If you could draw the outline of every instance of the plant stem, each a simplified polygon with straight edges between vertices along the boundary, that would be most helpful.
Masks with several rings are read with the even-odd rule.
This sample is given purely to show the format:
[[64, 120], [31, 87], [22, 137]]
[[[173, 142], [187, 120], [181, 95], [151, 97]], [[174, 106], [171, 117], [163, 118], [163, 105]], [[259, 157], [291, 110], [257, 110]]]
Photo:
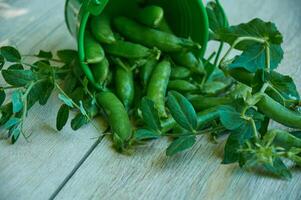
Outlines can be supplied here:
[[219, 67], [221, 67], [224, 62], [230, 54], [235, 48], [238, 44], [244, 41], [250, 41], [257, 42], [262, 44], [266, 43], [266, 40], [260, 38], [252, 37], [240, 37], [236, 39], [232, 45], [228, 50], [221, 60], [219, 64]]
[[219, 46], [219, 48], [217, 54], [215, 58], [214, 65], [216, 69], [220, 56], [224, 46], [224, 42], [221, 42]]
[[266, 70], [269, 74], [271, 66], [270, 57], [270, 47], [268, 43], [266, 45]]

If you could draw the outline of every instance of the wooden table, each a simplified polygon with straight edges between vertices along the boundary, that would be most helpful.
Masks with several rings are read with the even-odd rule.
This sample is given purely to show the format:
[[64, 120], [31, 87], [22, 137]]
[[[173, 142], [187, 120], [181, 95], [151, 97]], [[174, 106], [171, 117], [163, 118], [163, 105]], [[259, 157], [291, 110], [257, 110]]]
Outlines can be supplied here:
[[[46, 107], [35, 106], [30, 113], [25, 127], [26, 133], [31, 133], [30, 142], [25, 141], [22, 136], [16, 145], [11, 145], [6, 141], [0, 141], [0, 200], [73, 199], [238, 199], [301, 199], [301, 172], [295, 169], [292, 181], [285, 181], [257, 175], [240, 169], [235, 165], [221, 165], [223, 142], [218, 145], [210, 143], [206, 137], [199, 138], [199, 142], [191, 150], [171, 158], [166, 157], [164, 151], [169, 141], [158, 141], [137, 150], [133, 156], [127, 156], [121, 155], [112, 150], [110, 141], [106, 137], [98, 139], [101, 134], [89, 125], [74, 133], [68, 126], [61, 132], [55, 131], [55, 119], [60, 103], [57, 98], [55, 93]], [[0, 5], [0, 46], [6, 44], [15, 45], [25, 54], [31, 54], [36, 52], [40, 49], [55, 50], [62, 48], [76, 48], [75, 40], [68, 33], [64, 20], [64, 0], [59, 0], [1, 0]], [[294, 77], [301, 89], [300, 69], [301, 63], [300, 55], [301, 49], [301, 2], [297, 0], [224, 0], [223, 2], [232, 24], [249, 21], [251, 18], [258, 17], [276, 22], [284, 35], [285, 58], [281, 65], [280, 70]], [[102, 123], [103, 130], [106, 123]]]

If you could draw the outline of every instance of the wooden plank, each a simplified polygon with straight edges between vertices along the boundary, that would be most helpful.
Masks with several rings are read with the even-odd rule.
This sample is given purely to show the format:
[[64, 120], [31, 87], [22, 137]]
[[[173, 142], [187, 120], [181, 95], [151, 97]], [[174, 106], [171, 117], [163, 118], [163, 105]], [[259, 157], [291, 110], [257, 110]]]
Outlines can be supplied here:
[[[111, 150], [111, 142], [107, 139], [99, 144], [86, 161], [64, 187], [55, 199], [264, 199], [301, 199], [301, 175], [300, 170], [295, 170], [293, 179], [289, 182], [258, 175], [239, 169], [237, 165], [221, 165], [223, 142], [218, 145], [211, 144], [206, 137], [201, 137], [192, 150], [171, 158], [165, 157], [164, 150], [167, 146], [167, 141], [157, 141], [146, 147], [137, 149], [133, 156], [125, 156], [118, 154]], [[245, 22], [252, 18], [257, 17], [274, 21], [278, 24], [285, 37], [284, 48], [286, 52], [280, 70], [293, 76], [300, 86], [300, 60], [298, 54], [301, 50], [301, 40], [300, 36], [301, 26], [299, 20], [301, 16], [301, 3], [297, 0], [286, 1], [278, 0], [250, 0], [240, 1], [228, 0], [223, 2], [229, 16], [231, 23]]]
[[[10, 200], [27, 199], [48, 199], [68, 177], [78, 166], [83, 160], [94, 146], [99, 142], [97, 139], [101, 134], [96, 131], [90, 124], [77, 132], [73, 132], [69, 125], [60, 133], [55, 130], [56, 113], [61, 103], [55, 94], [51, 98], [49, 103], [44, 107], [35, 106], [30, 112], [25, 125], [25, 134], [32, 134], [28, 142], [21, 137], [15, 145], [11, 145], [5, 140], [0, 140], [0, 199]], [[16, 1], [12, 5], [20, 7], [23, 6], [30, 11], [22, 19], [16, 18], [7, 18], [4, 24], [1, 20], [0, 37], [0, 44], [9, 44], [16, 45], [22, 52], [22, 54], [35, 54], [39, 49], [54, 50], [61, 48], [75, 48], [75, 41], [68, 32], [64, 22], [64, 1], [58, 0], [46, 1], [33, 0], [29, 1]]]

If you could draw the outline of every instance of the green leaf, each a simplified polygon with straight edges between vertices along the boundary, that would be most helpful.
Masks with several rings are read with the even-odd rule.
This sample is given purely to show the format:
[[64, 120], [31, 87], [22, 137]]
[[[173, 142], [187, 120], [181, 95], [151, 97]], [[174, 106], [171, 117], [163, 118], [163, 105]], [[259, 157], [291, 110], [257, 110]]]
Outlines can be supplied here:
[[45, 105], [50, 97], [54, 88], [54, 84], [50, 81], [44, 81], [43, 83], [42, 81], [43, 87], [43, 92], [39, 98], [39, 101], [40, 105]]
[[68, 74], [64, 79], [64, 90], [68, 95], [72, 93], [78, 83], [78, 80], [76, 76], [72, 73], [68, 73]]
[[224, 155], [223, 159], [222, 164], [229, 164], [234, 163], [238, 161], [240, 157], [240, 153], [238, 151], [241, 146], [241, 144], [239, 140], [239, 134], [241, 134], [237, 132], [235, 133], [231, 133], [228, 138], [225, 145], [224, 150]]
[[292, 135], [296, 137], [301, 139], [301, 131], [295, 131], [291, 132]]
[[166, 155], [168, 156], [172, 156], [178, 153], [188, 149], [192, 147], [195, 143], [196, 141], [196, 137], [194, 136], [182, 136], [172, 142], [169, 146], [166, 151]]
[[13, 113], [17, 113], [21, 111], [23, 107], [23, 103], [22, 96], [23, 95], [21, 91], [19, 90], [15, 90], [12, 94], [12, 99], [13, 109]]
[[147, 140], [154, 139], [158, 139], [160, 137], [157, 132], [151, 130], [145, 129], [137, 129], [139, 130], [135, 131], [134, 135], [134, 139], [138, 141]]
[[192, 105], [184, 96], [177, 92], [173, 91], [172, 91], [168, 93], [167, 105], [172, 116], [179, 125], [186, 129], [190, 131], [194, 131], [197, 130], [198, 126], [197, 117], [196, 113]]
[[292, 178], [292, 174], [291, 173], [287, 167], [280, 158], [275, 158], [273, 162], [273, 165], [267, 164], [264, 165], [265, 170], [266, 170], [276, 176], [278, 176], [284, 179], [288, 180]]
[[47, 51], [40, 50], [38, 54], [37, 56], [36, 54], [37, 57], [42, 58], [49, 59], [53, 58], [53, 56], [51, 52], [47, 52]]
[[9, 119], [4, 125], [5, 130], [6, 129], [9, 129], [14, 126], [20, 123], [21, 121], [21, 119], [13, 117], [14, 118]]
[[[261, 44], [253, 44], [255, 45], [248, 46], [240, 56], [236, 56], [234, 60], [229, 66], [230, 69], [241, 68], [243, 68], [250, 72], [255, 73], [257, 70], [266, 68], [266, 48], [268, 48]], [[270, 46], [269, 44], [270, 52], [270, 69], [271, 71], [277, 68], [281, 61], [282, 61], [284, 52], [283, 51], [280, 45], [271, 44]]]
[[60, 94], [59, 93], [58, 98], [64, 102], [65, 104], [71, 108], [75, 107], [73, 106], [73, 102], [71, 98], [70, 100], [70, 98], [65, 96], [66, 95]]
[[206, 7], [207, 13], [209, 20], [209, 26], [211, 30], [211, 31], [216, 32], [220, 31], [221, 29], [229, 27], [228, 26], [228, 20], [220, 3], [218, 0], [215, 1], [217, 2], [212, 1], [208, 3]]
[[75, 118], [74, 117], [71, 121], [71, 128], [75, 131], [82, 127], [84, 125], [88, 123], [89, 121], [85, 116], [80, 113], [76, 115]]
[[19, 127], [13, 127], [10, 131], [11, 139], [11, 143], [14, 144], [18, 139], [20, 135], [21, 131]]
[[82, 101], [81, 100], [79, 101], [80, 107], [80, 111], [82, 115], [87, 116], [87, 114], [86, 109], [85, 109]]
[[4, 90], [0, 88], [0, 106], [3, 104], [6, 98], [6, 94]]
[[2, 75], [5, 81], [9, 84], [15, 86], [20, 87], [24, 86], [29, 83], [36, 80], [36, 75], [30, 70], [2, 70]]
[[12, 103], [9, 103], [0, 107], [0, 124], [1, 126], [5, 124], [11, 117], [13, 115], [12, 108]]
[[59, 131], [63, 129], [63, 128], [66, 124], [68, 120], [69, 116], [69, 107], [67, 105], [63, 104], [60, 108], [57, 115], [56, 122], [56, 127], [58, 131], [59, 129]]
[[9, 46], [4, 46], [0, 48], [0, 54], [9, 62], [17, 62], [21, 61], [21, 56], [18, 50], [13, 47]]
[[62, 61], [66, 63], [70, 63], [75, 59], [77, 59], [78, 55], [77, 51], [73, 50], [65, 49], [67, 50], [63, 50], [57, 51], [57, 55], [61, 61]]
[[24, 70], [24, 68], [22, 64], [16, 63], [17, 64], [13, 64], [8, 67], [7, 70]]
[[241, 114], [238, 112], [237, 112], [235, 108], [231, 106], [222, 106], [219, 108], [220, 118], [221, 122], [226, 129], [231, 130], [235, 130], [239, 128], [244, 125], [246, 120], [245, 120], [241, 118]]
[[[289, 76], [286, 76], [281, 74], [277, 72], [272, 72], [274, 73], [271, 73], [268, 80], [271, 86], [280, 93], [282, 97], [288, 100], [300, 100], [300, 97], [296, 86], [293, 79]], [[271, 91], [270, 91], [268, 92], [273, 92]]]
[[[283, 38], [281, 34], [278, 30], [274, 23], [261, 21], [263, 20], [256, 18], [247, 23], [243, 23], [235, 26], [230, 26], [229, 28], [221, 30], [218, 34], [220, 40], [229, 43], [231, 46], [238, 38], [243, 37], [255, 37], [260, 39], [264, 39], [266, 41], [271, 44], [279, 45], [283, 42]], [[258, 42], [252, 41], [245, 41], [240, 43], [240, 44], [236, 46], [236, 49], [243, 50], [245, 50], [257, 43]]]
[[5, 60], [3, 56], [1, 54], [0, 57], [0, 71], [2, 69], [5, 63]]
[[152, 130], [157, 132], [160, 131], [161, 128], [160, 121], [157, 110], [155, 109], [154, 102], [144, 97], [141, 102], [141, 109], [143, 118], [145, 123], [147, 124], [148, 128]]

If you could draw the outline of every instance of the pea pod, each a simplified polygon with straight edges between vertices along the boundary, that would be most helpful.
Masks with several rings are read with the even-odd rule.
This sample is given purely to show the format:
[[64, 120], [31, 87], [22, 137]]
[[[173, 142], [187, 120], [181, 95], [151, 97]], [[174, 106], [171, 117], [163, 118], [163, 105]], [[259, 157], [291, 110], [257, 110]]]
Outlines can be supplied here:
[[147, 87], [149, 80], [152, 74], [153, 70], [158, 62], [157, 61], [156, 59], [149, 59], [147, 63], [141, 67], [140, 72], [140, 77], [142, 81], [143, 86], [146, 87]]
[[198, 95], [191, 95], [193, 96], [188, 96], [188, 100], [192, 103], [193, 107], [198, 111], [200, 111], [209, 108], [218, 106], [223, 105], [231, 104], [233, 101], [231, 97], [209, 97]]
[[293, 147], [300, 148], [301, 148], [301, 139], [294, 136], [286, 131], [281, 130], [277, 129], [272, 129], [274, 130], [270, 130], [267, 134], [275, 134], [275, 136], [274, 143], [275, 143], [280, 146], [289, 149]]
[[267, 95], [264, 95], [262, 98], [256, 105], [258, 107], [259, 111], [275, 121], [280, 123], [288, 127], [301, 129], [301, 116], [298, 112], [294, 112], [283, 106], [279, 103], [277, 102]]
[[[205, 74], [205, 71], [203, 63], [200, 59], [196, 59], [198, 58], [191, 52], [176, 52], [178, 53], [174, 53], [171, 55], [174, 62], [179, 65], [186, 67], [192, 71], [192, 72], [201, 74]], [[159, 27], [160, 30], [173, 34], [172, 30], [171, 29], [165, 19], [163, 19], [160, 24]]]
[[146, 27], [137, 23], [132, 20], [125, 17], [117, 17], [114, 21], [115, 28], [123, 35], [131, 41], [139, 43], [148, 47], [152, 48], [156, 47], [164, 52], [177, 52], [181, 51], [185, 49], [199, 49], [201, 46], [191, 40], [177, 37], [175, 35], [158, 30]]
[[[199, 127], [203, 127], [207, 125], [209, 123], [213, 121], [218, 119], [219, 117], [219, 112], [218, 107], [214, 107], [210, 108], [201, 112], [197, 113], [197, 116]], [[164, 120], [161, 124], [162, 130], [160, 130], [164, 133], [168, 132], [169, 131], [174, 128], [177, 124], [173, 118], [168, 118], [170, 119]]]
[[139, 11], [138, 14], [137, 20], [141, 23], [147, 26], [154, 28], [158, 27], [158, 26], [161, 22], [164, 16], [164, 12], [162, 8], [158, 6], [152, 5], [144, 8]]
[[169, 61], [167, 60], [163, 60], [155, 67], [149, 82], [147, 90], [147, 97], [155, 103], [155, 106], [158, 111], [160, 117], [167, 117], [167, 114], [165, 108], [165, 98], [168, 84], [171, 72], [171, 65]]
[[115, 85], [116, 93], [119, 98], [123, 103], [127, 111], [130, 108], [133, 102], [134, 98], [134, 81], [133, 72], [129, 70], [125, 70], [125, 69], [121, 67], [117, 67], [115, 77]]
[[192, 72], [201, 74], [205, 74], [205, 70], [204, 67], [203, 62], [199, 59], [191, 52], [179, 52], [181, 53], [176, 53], [171, 55], [172, 58], [175, 63], [182, 66], [186, 67], [192, 71]]
[[105, 57], [105, 54], [103, 49], [101, 45], [94, 39], [90, 33], [86, 31], [85, 33], [84, 40], [85, 40], [84, 44], [85, 58], [87, 63], [89, 64], [93, 64], [101, 62]]
[[161, 53], [157, 50], [152, 50], [143, 46], [142, 45], [129, 42], [120, 40], [117, 40], [117, 41], [111, 44], [103, 45], [104, 48], [107, 53], [112, 55], [124, 58], [133, 59], [139, 59], [141, 58], [154, 57]]
[[121, 151], [126, 148], [132, 136], [132, 129], [130, 121], [126, 111], [121, 101], [111, 92], [102, 92], [98, 94], [97, 93], [96, 98], [97, 102], [104, 110], [107, 116], [108, 120], [109, 123], [113, 133], [113, 139], [115, 143], [117, 150]]
[[109, 44], [113, 43], [117, 40], [116, 39], [110, 25], [110, 20], [109, 16], [105, 15], [101, 15], [97, 16], [93, 16], [91, 19], [90, 27], [93, 35], [99, 42]]
[[90, 65], [94, 76], [95, 82], [101, 85], [105, 82], [108, 76], [109, 72], [109, 61], [105, 58], [99, 63]]
[[190, 77], [191, 73], [192, 72], [188, 69], [184, 67], [177, 66], [173, 66], [175, 67], [172, 67], [171, 75], [171, 79], [185, 79]]
[[199, 87], [185, 80], [170, 80], [168, 84], [168, 88], [169, 90], [173, 90], [181, 92], [195, 92], [199, 90]]

